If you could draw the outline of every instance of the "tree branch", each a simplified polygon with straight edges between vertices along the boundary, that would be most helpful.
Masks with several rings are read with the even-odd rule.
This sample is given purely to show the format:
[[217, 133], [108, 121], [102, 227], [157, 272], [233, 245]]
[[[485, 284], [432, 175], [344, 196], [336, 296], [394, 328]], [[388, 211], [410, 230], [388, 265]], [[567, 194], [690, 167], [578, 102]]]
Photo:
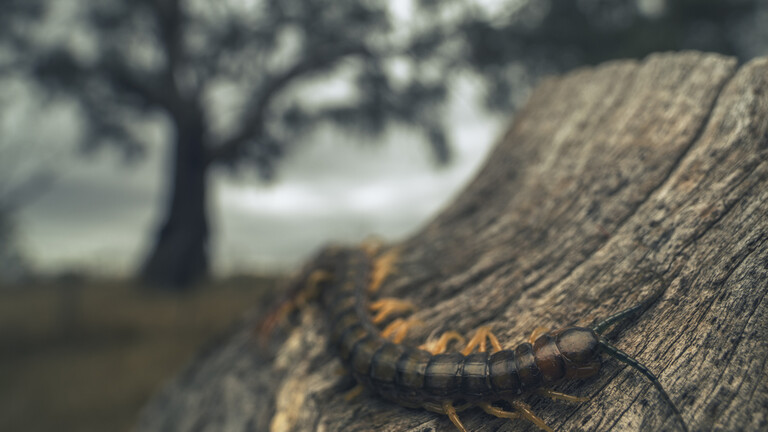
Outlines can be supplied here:
[[[157, 105], [171, 113], [179, 111], [179, 102], [178, 97], [164, 77], [158, 74], [142, 73], [133, 69], [124, 62], [117, 56], [107, 56], [105, 61], [98, 65], [102, 73], [110, 79], [112, 85], [117, 86], [141, 98], [149, 105]], [[100, 75], [97, 71], [93, 75]]]
[[357, 45], [322, 54], [317, 54], [306, 58], [296, 64], [282, 74], [267, 80], [260, 90], [255, 92], [246, 106], [249, 107], [248, 112], [241, 123], [242, 127], [230, 137], [214, 148], [210, 150], [207, 160], [211, 163], [222, 161], [236, 157], [250, 139], [258, 136], [262, 133], [267, 112], [275, 97], [283, 90], [298, 79], [326, 70], [345, 57], [356, 55], [365, 56], [369, 55], [367, 48]]
[[165, 73], [172, 82], [175, 83], [174, 76], [177, 70], [183, 55], [182, 51], [181, 36], [183, 29], [183, 18], [179, 0], [164, 0], [152, 2], [157, 26], [158, 37], [161, 45], [166, 56], [166, 66]]

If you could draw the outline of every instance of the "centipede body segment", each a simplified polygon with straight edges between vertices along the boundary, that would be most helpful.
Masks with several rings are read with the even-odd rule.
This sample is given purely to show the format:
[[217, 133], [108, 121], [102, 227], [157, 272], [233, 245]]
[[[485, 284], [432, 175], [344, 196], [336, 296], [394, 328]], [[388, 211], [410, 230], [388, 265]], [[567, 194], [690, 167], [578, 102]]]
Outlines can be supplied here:
[[[607, 328], [636, 315], [654, 302], [660, 293], [636, 306], [613, 315], [591, 327], [570, 327], [550, 332], [537, 327], [529, 341], [511, 349], [504, 349], [488, 327], [479, 328], [461, 352], [447, 352], [450, 342], [463, 342], [463, 337], [454, 331], [447, 332], [436, 341], [428, 342], [418, 347], [401, 343], [410, 327], [420, 323], [398, 316], [414, 309], [408, 302], [394, 300], [372, 302], [369, 296], [377, 291], [389, 271], [393, 268], [394, 254], [385, 252], [377, 264], [370, 250], [334, 248], [321, 254], [309, 283], [308, 293], [319, 295], [328, 313], [331, 343], [358, 383], [385, 398], [406, 407], [421, 408], [446, 415], [459, 430], [466, 431], [458, 413], [474, 406], [493, 416], [507, 419], [524, 418], [547, 432], [553, 430], [520, 399], [522, 394], [534, 393], [569, 402], [581, 402], [585, 399], [552, 391], [548, 387], [557, 382], [594, 376], [600, 372], [602, 354], [616, 358], [643, 373], [651, 382], [674, 413], [682, 431], [687, 431], [687, 427], [679, 411], [654, 375], [643, 365], [605, 340], [601, 335]], [[396, 316], [383, 330], [376, 326], [392, 316]], [[289, 307], [283, 306], [280, 313], [284, 315]]]

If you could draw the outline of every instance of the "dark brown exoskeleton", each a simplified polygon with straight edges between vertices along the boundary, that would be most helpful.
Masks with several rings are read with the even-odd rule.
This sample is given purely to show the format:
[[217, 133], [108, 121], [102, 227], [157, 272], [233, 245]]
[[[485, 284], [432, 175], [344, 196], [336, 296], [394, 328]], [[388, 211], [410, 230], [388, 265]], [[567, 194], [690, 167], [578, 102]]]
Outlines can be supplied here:
[[[552, 391], [547, 388], [556, 382], [593, 376], [599, 373], [602, 355], [608, 355], [634, 368], [649, 378], [674, 413], [683, 431], [688, 429], [679, 411], [654, 375], [645, 366], [605, 340], [601, 334], [612, 325], [630, 319], [646, 309], [663, 294], [663, 289], [638, 305], [613, 315], [590, 327], [571, 327], [541, 334], [534, 332], [529, 343], [523, 343], [512, 349], [503, 349], [489, 328], [481, 328], [462, 352], [445, 353], [448, 341], [462, 338], [454, 332], [448, 332], [436, 343], [416, 347], [401, 343], [408, 325], [388, 326], [381, 332], [377, 327], [380, 316], [372, 318], [370, 312], [378, 307], [388, 310], [404, 310], [400, 301], [383, 299], [371, 305], [368, 297], [381, 282], [384, 273], [372, 262], [368, 252], [362, 249], [342, 249], [326, 255], [322, 271], [324, 282], [321, 291], [330, 319], [331, 343], [359, 383], [386, 398], [406, 407], [421, 408], [447, 415], [458, 429], [467, 432], [457, 413], [470, 407], [479, 407], [489, 414], [503, 418], [524, 418], [546, 431], [551, 431], [544, 421], [533, 413], [528, 405], [520, 400], [519, 395], [535, 392], [557, 399], [580, 403], [584, 399]], [[491, 353], [486, 350], [486, 340], [494, 347]], [[512, 410], [503, 409], [500, 404], [507, 404]]]
[[[647, 301], [616, 314], [598, 323], [593, 328], [571, 327], [537, 337], [532, 346], [533, 361], [523, 365], [523, 369], [529, 370], [520, 376], [535, 376], [536, 372], [540, 372], [540, 380], [533, 379], [529, 386], [552, 384], [564, 380], [590, 377], [599, 373], [601, 365], [601, 354], [606, 354], [636, 369], [648, 378], [674, 413], [683, 431], [688, 431], [687, 426], [676, 406], [653, 373], [645, 366], [629, 355], [605, 340], [601, 335], [604, 330], [615, 323], [629, 318], [645, 308], [651, 302]], [[498, 379], [494, 374], [494, 357], [497, 353], [491, 356], [491, 380]], [[529, 344], [521, 344], [515, 351], [520, 349]], [[506, 376], [504, 372], [498, 371], [498, 376]]]
[[[519, 399], [520, 394], [535, 392], [555, 398], [575, 402], [584, 400], [546, 389], [553, 383], [597, 375], [601, 366], [601, 355], [606, 354], [633, 367], [648, 377], [674, 412], [683, 430], [688, 431], [680, 413], [656, 378], [645, 366], [605, 340], [601, 335], [609, 326], [631, 318], [649, 307], [664, 291], [659, 289], [652, 297], [633, 307], [613, 315], [590, 328], [572, 327], [531, 337], [531, 343], [524, 343], [511, 350], [503, 349], [489, 329], [481, 329], [461, 353], [444, 353], [446, 345], [414, 347], [400, 343], [402, 337], [391, 341], [386, 330], [380, 333], [368, 312], [368, 286], [377, 270], [363, 251], [350, 250], [334, 271], [333, 286], [325, 292], [326, 306], [329, 311], [332, 328], [331, 341], [338, 349], [342, 360], [349, 368], [359, 383], [386, 398], [408, 407], [419, 407], [448, 415], [457, 428], [466, 431], [458, 416], [457, 411], [475, 406], [494, 416], [506, 418], [524, 417], [546, 431], [552, 430]], [[507, 411], [498, 406], [498, 402], [507, 402], [515, 411]], [[490, 340], [495, 352], [490, 353], [485, 350], [485, 339]], [[477, 346], [480, 352], [473, 352]]]

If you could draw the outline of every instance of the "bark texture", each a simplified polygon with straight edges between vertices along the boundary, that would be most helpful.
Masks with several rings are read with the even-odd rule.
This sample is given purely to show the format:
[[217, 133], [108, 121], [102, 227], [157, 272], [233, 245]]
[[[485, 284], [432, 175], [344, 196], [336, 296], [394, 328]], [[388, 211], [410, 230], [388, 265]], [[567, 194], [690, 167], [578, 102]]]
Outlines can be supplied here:
[[[622, 330], [609, 332], [609, 339], [655, 371], [692, 430], [765, 430], [768, 426], [768, 305], [768, 59], [758, 59], [738, 68], [735, 59], [709, 54], [686, 52], [654, 55], [642, 61], [617, 61], [547, 80], [536, 89], [473, 182], [428, 226], [400, 245], [402, 254], [397, 273], [385, 281], [380, 296], [412, 299], [420, 309], [414, 315], [425, 323], [409, 333], [408, 341], [419, 343], [432, 334], [452, 328], [468, 335], [480, 325], [491, 325], [506, 347], [523, 342], [534, 328], [588, 324], [644, 300], [658, 284], [649, 274], [660, 274], [668, 284], [662, 299]], [[326, 345], [326, 324], [318, 307], [308, 307], [271, 353], [260, 349], [246, 327], [200, 357], [144, 410], [138, 428], [145, 431], [175, 430], [410, 431], [453, 431], [448, 418], [421, 410], [404, 409], [367, 393], [348, 403], [342, 395], [348, 382], [336, 372], [340, 363]], [[557, 386], [556, 390], [591, 398], [586, 404], [570, 405], [533, 396], [525, 398], [552, 428], [564, 431], [631, 431], [676, 430], [677, 424], [658, 394], [641, 374], [608, 358], [599, 377]], [[527, 421], [497, 419], [475, 409], [460, 414], [469, 431], [532, 431], [537, 429]]]

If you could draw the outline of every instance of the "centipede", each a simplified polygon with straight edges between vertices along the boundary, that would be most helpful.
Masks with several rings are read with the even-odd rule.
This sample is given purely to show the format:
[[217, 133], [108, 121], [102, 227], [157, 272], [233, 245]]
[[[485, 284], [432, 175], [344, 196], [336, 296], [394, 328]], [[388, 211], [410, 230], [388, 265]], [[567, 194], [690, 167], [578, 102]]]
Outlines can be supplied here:
[[553, 391], [550, 387], [554, 384], [591, 377], [600, 373], [604, 355], [634, 368], [647, 378], [674, 415], [681, 431], [688, 432], [688, 427], [679, 410], [657, 378], [646, 366], [608, 341], [603, 335], [610, 328], [635, 317], [648, 308], [661, 296], [663, 290], [658, 290], [642, 302], [586, 327], [571, 326], [552, 331], [540, 327], [534, 330], [527, 341], [509, 349], [503, 348], [489, 327], [479, 327], [461, 351], [451, 352], [448, 347], [466, 342], [458, 332], [450, 331], [421, 345], [404, 344], [408, 329], [417, 322], [401, 316], [416, 309], [409, 302], [398, 299], [373, 299], [382, 283], [395, 265], [398, 253], [395, 248], [382, 252], [380, 247], [339, 248], [331, 247], [320, 253], [313, 266], [299, 279], [303, 282], [258, 326], [261, 334], [269, 333], [276, 323], [308, 301], [319, 299], [327, 313], [330, 345], [358, 384], [344, 398], [352, 400], [365, 388], [383, 398], [405, 407], [423, 409], [446, 416], [460, 432], [468, 432], [458, 415], [469, 408], [478, 408], [496, 418], [527, 420], [543, 431], [553, 431], [522, 398], [533, 393], [570, 403], [583, 403], [588, 399]]

